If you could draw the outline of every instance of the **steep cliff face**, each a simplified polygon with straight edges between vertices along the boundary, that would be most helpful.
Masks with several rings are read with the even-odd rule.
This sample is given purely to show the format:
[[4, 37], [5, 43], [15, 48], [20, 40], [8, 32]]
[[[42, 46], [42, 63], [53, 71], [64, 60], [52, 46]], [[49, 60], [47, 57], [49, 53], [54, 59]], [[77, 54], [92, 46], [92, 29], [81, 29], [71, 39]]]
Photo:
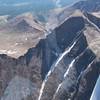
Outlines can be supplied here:
[[62, 24], [62, 25], [55, 29], [57, 40], [57, 41], [59, 48], [62, 48], [60, 49], [65, 50], [65, 48], [67, 48], [70, 43], [71, 45], [71, 43], [75, 37], [78, 37], [76, 36], [80, 33], [77, 32], [80, 32], [84, 27], [84, 19], [81, 17], [73, 17], [71, 18], [70, 18]]
[[77, 89], [78, 80], [79, 80], [81, 75], [83, 72], [87, 67], [93, 60], [95, 57], [95, 56], [92, 52], [91, 50], [87, 49], [81, 54], [81, 55], [76, 58], [75, 59], [75, 60], [71, 62], [68, 68], [68, 71], [67, 69], [64, 75], [64, 79], [60, 85], [59, 85], [58, 89], [53, 97], [53, 100], [64, 100], [68, 99], [66, 100], [70, 99], [72, 100], [74, 93], [77, 91], [78, 87]]
[[[86, 70], [89, 64], [91, 65], [91, 63], [95, 58], [97, 55], [94, 54], [95, 50], [93, 51], [88, 47], [91, 41], [93, 41], [90, 39], [95, 38], [96, 40], [96, 36], [99, 36], [99, 32], [94, 26], [86, 17], [72, 17], [67, 20], [57, 28], [55, 30], [57, 39], [59, 40], [58, 43], [59, 48], [62, 50], [64, 50], [62, 54], [58, 58], [54, 64], [52, 65], [51, 69], [48, 73], [43, 83], [41, 88], [40, 93], [38, 100], [62, 100], [75, 99], [74, 94], [77, 90], [78, 89], [77, 85], [82, 73]], [[74, 18], [76, 18], [75, 19], [80, 27], [79, 26], [77, 31], [77, 26], [75, 26]], [[65, 24], [69, 22], [70, 21], [72, 21], [69, 25], [68, 23], [69, 27], [71, 23], [71, 27], [68, 28], [67, 24]], [[70, 44], [71, 42], [71, 46], [69, 46], [69, 49], [65, 49], [69, 43]], [[88, 31], [88, 29], [92, 29], [92, 33]], [[81, 20], [76, 20], [78, 18], [82, 18], [82, 22]], [[96, 33], [93, 37], [93, 32], [97, 32]], [[97, 73], [96, 79], [99, 75]], [[88, 98], [91, 96], [89, 95], [86, 97]], [[92, 90], [88, 92], [91, 94], [91, 93]], [[74, 34], [73, 32], [72, 28], [73, 30], [74, 28]], [[73, 19], [73, 22], [72, 20], [70, 19]], [[66, 32], [66, 34], [64, 34], [65, 32]], [[71, 31], [73, 33], [71, 34]], [[91, 86], [90, 86], [91, 88], [93, 87]], [[70, 33], [70, 34], [67, 34], [68, 33]], [[58, 38], [57, 36], [58, 34]], [[85, 37], [86, 35], [86, 39]], [[98, 72], [99, 74], [99, 71]]]
[[78, 87], [78, 89], [75, 95], [75, 96], [74, 100], [80, 100], [81, 97], [81, 100], [84, 100], [84, 98], [85, 96], [85, 100], [88, 100], [89, 100], [91, 95], [93, 91], [93, 89], [95, 85], [99, 75], [100, 75], [100, 60], [98, 58], [94, 60], [93, 59], [92, 63], [90, 63], [86, 70], [84, 70], [79, 80]]
[[[67, 18], [64, 22], [54, 29], [45, 39], [41, 39], [38, 44], [34, 47], [29, 49], [27, 53], [25, 55], [21, 56], [17, 59], [12, 58], [6, 55], [0, 55], [0, 99], [3, 100], [81, 100], [79, 99], [84, 100], [85, 96], [85, 100], [89, 100], [91, 96], [92, 92], [100, 73], [100, 47], [99, 49], [100, 43], [100, 31], [97, 23], [94, 20], [96, 19], [91, 19], [89, 15], [88, 16], [88, 17], [83, 14], [77, 13], [80, 15], [76, 15], [75, 11], [71, 16]], [[93, 20], [92, 22], [90, 21]]]
[[[34, 60], [33, 64], [35, 65], [31, 66], [27, 66], [26, 64], [26, 61], [24, 59], [19, 61], [17, 59], [13, 59], [9, 57], [5, 56], [7, 55], [2, 55], [0, 59], [0, 64], [1, 62], [0, 69], [1, 69], [0, 72], [0, 94], [1, 100], [15, 100], [13, 99], [18, 100], [16, 99], [21, 100], [22, 98], [26, 98], [28, 96], [32, 95], [34, 100], [35, 99], [38, 97], [39, 92], [39, 88], [42, 83], [41, 75], [39, 70], [41, 69], [39, 68], [41, 64], [40, 59], [34, 55]], [[36, 64], [35, 60], [39, 62]], [[16, 93], [16, 98], [15, 96]], [[22, 97], [21, 95], [22, 93]]]

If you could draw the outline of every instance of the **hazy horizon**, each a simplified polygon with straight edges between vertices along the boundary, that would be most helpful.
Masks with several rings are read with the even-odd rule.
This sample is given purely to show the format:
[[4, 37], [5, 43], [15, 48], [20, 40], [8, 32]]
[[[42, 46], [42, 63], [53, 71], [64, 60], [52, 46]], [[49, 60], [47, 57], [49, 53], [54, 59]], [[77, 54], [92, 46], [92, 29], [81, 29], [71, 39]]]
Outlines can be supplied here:
[[[69, 5], [70, 5], [75, 2], [77, 1], [75, 0], [7, 0], [3, 1], [5, 0], [0, 0], [0, 15], [11, 15], [18, 14], [26, 12], [31, 12], [35, 13], [40, 12], [38, 13], [47, 12], [52, 9], [62, 7]], [[78, 1], [80, 0], [76, 0]]]

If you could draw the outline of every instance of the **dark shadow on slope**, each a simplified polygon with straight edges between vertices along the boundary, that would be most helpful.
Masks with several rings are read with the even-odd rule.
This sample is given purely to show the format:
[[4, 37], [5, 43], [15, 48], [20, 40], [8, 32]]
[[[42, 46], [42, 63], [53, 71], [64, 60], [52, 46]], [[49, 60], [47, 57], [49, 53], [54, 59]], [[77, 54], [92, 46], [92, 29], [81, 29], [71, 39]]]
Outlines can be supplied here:
[[76, 36], [77, 36], [79, 31], [81, 31], [84, 27], [84, 19], [81, 17], [72, 17], [70, 18], [61, 25], [55, 29], [56, 36], [57, 40], [57, 43], [59, 47], [62, 51], [62, 53], [65, 49], [66, 48], [70, 45], [68, 44], [72, 44], [71, 43]]
[[96, 18], [98, 17], [91, 15], [93, 14], [88, 13], [85, 13], [85, 16], [92, 22], [100, 28], [100, 18]]
[[90, 99], [92, 93], [97, 80], [100, 74], [100, 59], [98, 60], [99, 59], [94, 59], [96, 60], [92, 60], [94, 61], [90, 64], [89, 65], [84, 71], [81, 76], [78, 82], [78, 89], [74, 96], [74, 99], [72, 100], [80, 100], [81, 97], [81, 100], [84, 100], [84, 96], [85, 98], [85, 100], [88, 100]]

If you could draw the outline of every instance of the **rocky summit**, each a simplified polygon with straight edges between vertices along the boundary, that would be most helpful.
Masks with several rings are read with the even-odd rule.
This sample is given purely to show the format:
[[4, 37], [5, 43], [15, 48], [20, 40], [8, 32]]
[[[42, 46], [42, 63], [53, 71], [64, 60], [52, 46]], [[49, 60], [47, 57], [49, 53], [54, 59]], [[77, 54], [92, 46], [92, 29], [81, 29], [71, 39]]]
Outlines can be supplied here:
[[[100, 72], [100, 5], [99, 7], [100, 1], [98, 0], [89, 0], [85, 1], [80, 1], [68, 7], [61, 8], [59, 12], [58, 9], [50, 11], [47, 22], [41, 22], [34, 18], [32, 14], [26, 13], [19, 15], [15, 17], [4, 16], [0, 17], [0, 28], [0, 100], [99, 100], [100, 84], [100, 76], [99, 78]], [[17, 51], [13, 55], [13, 50]]]

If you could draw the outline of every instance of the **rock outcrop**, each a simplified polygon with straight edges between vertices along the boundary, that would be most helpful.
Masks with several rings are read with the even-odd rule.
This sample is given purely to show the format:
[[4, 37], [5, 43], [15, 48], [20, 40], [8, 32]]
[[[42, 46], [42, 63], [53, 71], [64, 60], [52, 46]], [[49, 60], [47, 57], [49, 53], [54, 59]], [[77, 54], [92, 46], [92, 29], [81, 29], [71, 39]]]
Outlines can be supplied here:
[[[3, 100], [89, 100], [90, 98], [98, 78], [100, 74], [100, 47], [99, 49], [100, 43], [100, 32], [98, 20], [95, 16], [91, 17], [89, 16], [93, 16], [87, 13], [82, 13], [80, 10], [73, 12], [70, 17], [68, 17], [62, 21], [59, 25], [46, 36], [46, 38], [40, 40], [36, 45], [36, 46], [29, 49], [26, 54], [23, 55], [18, 58], [13, 58], [4, 54], [0, 55], [0, 99]], [[45, 31], [43, 32], [47, 32], [49, 31]]]

